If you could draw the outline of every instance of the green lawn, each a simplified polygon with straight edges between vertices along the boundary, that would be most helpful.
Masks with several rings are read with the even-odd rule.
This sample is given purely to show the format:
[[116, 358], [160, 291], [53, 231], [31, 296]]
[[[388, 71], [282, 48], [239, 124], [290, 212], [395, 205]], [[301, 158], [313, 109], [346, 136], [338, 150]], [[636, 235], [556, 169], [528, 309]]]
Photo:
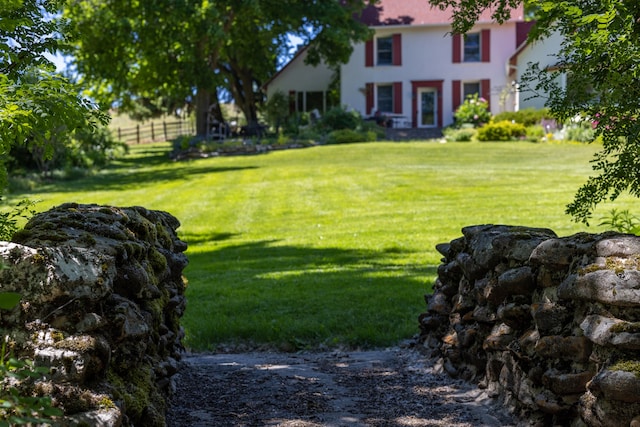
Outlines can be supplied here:
[[[38, 189], [38, 193], [9, 195], [9, 204], [25, 197], [44, 200], [36, 206], [41, 210], [69, 201], [123, 206], [138, 205], [170, 212], [181, 221], [180, 235], [188, 244], [188, 307], [183, 323], [187, 331], [186, 344], [194, 350], [216, 350], [221, 344], [267, 346], [288, 350], [326, 346], [370, 347], [387, 346], [416, 334], [418, 314], [425, 310], [423, 295], [430, 290], [440, 258], [434, 245], [459, 237], [463, 226], [492, 223], [547, 227], [564, 236], [579, 231], [597, 232], [602, 230], [573, 223], [564, 213], [564, 207], [590, 172], [589, 160], [597, 147], [585, 145], [562, 145], [519, 143], [472, 143], [442, 144], [431, 142], [379, 143], [326, 146], [241, 157], [222, 157], [175, 163], [167, 160], [168, 144], [133, 146], [131, 155], [94, 177], [72, 182], [56, 182]], [[608, 204], [597, 213], [595, 223], [614, 206]], [[634, 201], [626, 198], [615, 206], [629, 209]]]

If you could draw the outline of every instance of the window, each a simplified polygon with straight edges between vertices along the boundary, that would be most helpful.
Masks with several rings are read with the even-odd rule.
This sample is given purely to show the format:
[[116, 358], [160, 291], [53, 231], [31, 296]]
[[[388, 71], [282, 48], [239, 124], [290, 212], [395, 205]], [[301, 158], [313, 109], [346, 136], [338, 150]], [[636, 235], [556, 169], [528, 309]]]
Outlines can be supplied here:
[[325, 92], [321, 91], [312, 91], [308, 92], [300, 91], [296, 93], [297, 103], [296, 101], [296, 110], [298, 112], [309, 112], [315, 109], [322, 113], [325, 112], [324, 104], [325, 102]]
[[377, 85], [377, 111], [382, 112], [393, 112], [393, 85], [390, 84], [386, 85]]
[[464, 56], [463, 58], [464, 62], [481, 62], [481, 40], [480, 33], [469, 33], [464, 36]]
[[480, 95], [480, 82], [465, 82], [463, 85], [463, 100], [467, 99], [468, 96], [476, 94]]
[[377, 65], [393, 65], [393, 36], [383, 37], [377, 38]]
[[317, 109], [320, 113], [324, 112], [324, 92], [320, 91], [315, 91], [313, 92], [307, 92], [306, 95], [307, 96], [306, 101], [306, 106], [305, 111], [309, 112]]

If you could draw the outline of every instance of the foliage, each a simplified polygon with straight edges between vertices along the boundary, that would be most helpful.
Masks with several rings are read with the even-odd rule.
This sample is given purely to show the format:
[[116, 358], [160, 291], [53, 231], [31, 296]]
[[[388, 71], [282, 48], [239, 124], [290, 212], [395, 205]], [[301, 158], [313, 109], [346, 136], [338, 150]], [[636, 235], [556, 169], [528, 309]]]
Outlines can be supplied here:
[[52, 406], [52, 401], [50, 397], [27, 396], [19, 386], [27, 381], [40, 378], [49, 372], [49, 368], [36, 366], [33, 361], [26, 359], [5, 358], [5, 347], [3, 343], [2, 354], [0, 361], [0, 381], [2, 385], [0, 391], [0, 426], [31, 425], [35, 423], [44, 424], [54, 424], [53, 417], [64, 415], [61, 410]]
[[79, 129], [71, 135], [61, 135], [56, 145], [52, 147], [53, 151], [47, 156], [40, 148], [30, 149], [24, 146], [16, 146], [12, 147], [8, 161], [9, 168], [13, 171], [24, 171], [37, 170], [46, 178], [52, 178], [55, 171], [70, 171], [75, 169], [85, 171], [104, 167], [116, 158], [120, 157], [127, 152], [128, 146], [124, 143], [117, 141], [106, 126], [99, 126], [93, 129]]
[[186, 108], [195, 108], [198, 134], [204, 135], [204, 112], [217, 100], [219, 87], [230, 94], [250, 125], [257, 122], [257, 109], [263, 98], [261, 88], [277, 71], [280, 58], [287, 55], [289, 36], [297, 36], [307, 45], [308, 62], [317, 63], [323, 58], [329, 64], [336, 64], [347, 60], [351, 54], [352, 42], [363, 41], [371, 34], [367, 27], [352, 17], [366, 5], [364, 0], [319, 2], [310, 0], [259, 0], [248, 2], [228, 1], [167, 0], [131, 2], [127, 0], [112, 0], [107, 7], [95, 7], [93, 0], [78, 0], [67, 4], [63, 15], [71, 20], [76, 38], [69, 52], [74, 55], [76, 71], [92, 88], [92, 95], [108, 105], [117, 100], [121, 111], [138, 111], [142, 105], [149, 115]]
[[528, 127], [529, 126], [539, 125], [543, 119], [551, 119], [552, 117], [548, 109], [544, 108], [543, 109], [528, 108], [517, 111], [506, 111], [495, 114], [493, 120], [497, 122], [506, 120], [520, 123]]
[[317, 128], [326, 132], [328, 131], [349, 129], [354, 130], [358, 128], [362, 123], [362, 118], [356, 110], [349, 111], [341, 107], [335, 107], [328, 110], [320, 119], [316, 125]]
[[518, 139], [525, 136], [526, 131], [524, 125], [507, 121], [494, 122], [492, 121], [479, 128], [477, 131], [476, 138], [480, 141], [508, 141]]
[[[564, 38], [556, 62], [558, 69], [568, 72], [565, 88], [561, 86], [556, 73], [542, 70], [535, 63], [524, 77], [525, 83], [540, 80], [532, 89], [549, 94], [547, 104], [553, 116], [564, 122], [578, 115], [594, 118], [595, 137], [602, 137], [602, 149], [593, 157], [592, 166], [597, 175], [589, 177], [579, 189], [566, 210], [575, 220], [587, 223], [597, 205], [607, 200], [614, 200], [627, 191], [635, 197], [640, 197], [640, 175], [637, 171], [640, 160], [640, 102], [640, 89], [637, 64], [640, 57], [640, 2], [633, 0], [590, 1], [569, 0], [559, 2], [545, 1], [538, 4], [535, 10], [535, 24], [530, 34], [530, 40], [539, 39], [556, 32]], [[500, 23], [508, 17], [508, 8], [520, 5], [521, 0], [479, 0], [471, 2], [459, 0], [429, 0], [431, 4], [441, 7], [454, 6], [453, 31], [463, 33], [474, 25], [481, 11], [491, 9]]]
[[589, 143], [595, 141], [595, 132], [591, 120], [578, 119], [576, 120], [572, 120], [565, 126], [564, 130], [565, 134], [564, 136], [566, 140], [585, 143]]
[[525, 128], [525, 139], [530, 142], [540, 142], [545, 136], [545, 129], [540, 125], [532, 125]]
[[488, 101], [478, 96], [478, 94], [474, 94], [468, 96], [458, 108], [454, 114], [455, 124], [459, 127], [465, 124], [471, 124], [475, 127], [479, 127], [483, 124], [488, 123], [491, 118], [491, 114], [488, 107]]
[[326, 142], [328, 144], [352, 143], [359, 142], [371, 142], [376, 140], [376, 134], [372, 131], [364, 131], [349, 129], [340, 129], [338, 130], [331, 131], [328, 135]]
[[[0, 351], [0, 427], [20, 425], [33, 425], [33, 423], [46, 424], [53, 424], [52, 418], [64, 414], [61, 410], [52, 406], [52, 401], [50, 397], [27, 396], [23, 388], [26, 383], [40, 378], [50, 372], [48, 367], [37, 367], [30, 359], [18, 359], [8, 356], [6, 346], [8, 336], [3, 341]], [[21, 295], [13, 292], [0, 292], [0, 309], [9, 310], [15, 307], [19, 302]]]
[[[23, 146], [43, 160], [51, 159], [55, 151], [74, 130], [81, 128], [93, 129], [97, 123], [106, 121], [106, 116], [98, 111], [90, 101], [78, 95], [79, 90], [66, 79], [56, 74], [53, 66], [44, 54], [54, 52], [61, 45], [57, 37], [62, 28], [59, 22], [51, 18], [58, 8], [56, 2], [43, 0], [6, 1], [0, 4], [0, 52], [0, 152], [9, 153], [12, 147]], [[0, 167], [0, 189], [6, 186], [6, 165], [3, 161]]]
[[[0, 241], [9, 241], [15, 232], [19, 230], [18, 221], [20, 219], [28, 219], [36, 213], [33, 207], [37, 202], [32, 201], [28, 199], [24, 199], [17, 204], [15, 208], [7, 212], [0, 212]], [[6, 308], [0, 305], [0, 309]]]
[[272, 95], [264, 105], [262, 110], [269, 125], [274, 128], [276, 134], [279, 134], [280, 128], [281, 126], [289, 115], [289, 98], [281, 91], [277, 91]]
[[640, 235], [640, 218], [631, 214], [629, 210], [622, 210], [612, 209], [608, 216], [603, 217], [599, 225], [607, 227], [610, 229], [623, 233], [629, 234]]
[[450, 127], [443, 129], [443, 134], [447, 142], [467, 142], [472, 141], [475, 136], [477, 131], [472, 127], [463, 127], [461, 128]]

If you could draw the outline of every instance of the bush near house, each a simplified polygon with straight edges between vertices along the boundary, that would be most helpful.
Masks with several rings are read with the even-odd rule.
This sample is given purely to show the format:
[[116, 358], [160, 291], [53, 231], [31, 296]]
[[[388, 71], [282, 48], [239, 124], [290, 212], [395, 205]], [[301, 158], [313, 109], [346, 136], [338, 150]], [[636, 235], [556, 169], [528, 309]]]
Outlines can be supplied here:
[[470, 124], [475, 127], [479, 127], [490, 121], [491, 117], [487, 100], [478, 96], [478, 94], [468, 95], [462, 105], [460, 105], [454, 114], [455, 122], [455, 127], [462, 127], [466, 124]]
[[586, 143], [594, 142], [595, 138], [595, 128], [594, 130], [591, 120], [572, 120], [565, 128], [565, 139], [571, 141]]
[[507, 141], [519, 139], [525, 136], [525, 126], [520, 123], [515, 123], [504, 120], [497, 122], [491, 122], [478, 129], [476, 137], [479, 141]]
[[347, 129], [341, 129], [339, 130], [331, 131], [327, 137], [326, 143], [329, 144], [349, 143], [360, 142], [372, 142], [377, 140], [376, 133], [372, 131], [368, 131]]
[[463, 127], [458, 129], [453, 127], [450, 127], [443, 129], [443, 136], [447, 142], [469, 142], [473, 140], [477, 132], [476, 128], [470, 127]]
[[527, 127], [540, 124], [543, 119], [552, 119], [549, 109], [545, 108], [541, 109], [528, 108], [517, 111], [507, 111], [496, 114], [493, 118], [495, 122], [508, 121], [522, 124]]
[[348, 111], [340, 107], [335, 107], [328, 110], [318, 121], [315, 125], [316, 129], [330, 131], [334, 130], [351, 129], [356, 129], [363, 121], [361, 115], [356, 111]]
[[545, 136], [545, 130], [542, 125], [534, 125], [525, 127], [525, 139], [530, 142], [538, 142], [542, 141]]

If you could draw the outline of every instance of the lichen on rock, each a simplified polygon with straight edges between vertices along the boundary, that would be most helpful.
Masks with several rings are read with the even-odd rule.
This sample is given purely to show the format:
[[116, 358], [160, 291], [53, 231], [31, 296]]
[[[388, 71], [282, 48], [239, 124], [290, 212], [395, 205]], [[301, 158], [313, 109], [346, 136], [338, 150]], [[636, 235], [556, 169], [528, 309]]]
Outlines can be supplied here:
[[0, 254], [9, 268], [0, 271], [0, 290], [18, 292], [23, 296], [20, 306], [0, 316], [0, 327], [14, 338], [11, 345], [17, 356], [33, 358], [40, 364], [51, 367], [51, 374], [37, 384], [36, 391], [50, 395], [65, 412], [63, 424], [112, 426], [163, 425], [166, 401], [171, 392], [169, 377], [176, 372], [166, 366], [175, 366], [183, 350], [181, 339], [184, 335], [179, 322], [186, 304], [182, 271], [187, 264], [186, 245], [176, 234], [180, 222], [168, 213], [137, 207], [126, 208], [68, 203], [34, 216], [12, 242], [0, 242]]

